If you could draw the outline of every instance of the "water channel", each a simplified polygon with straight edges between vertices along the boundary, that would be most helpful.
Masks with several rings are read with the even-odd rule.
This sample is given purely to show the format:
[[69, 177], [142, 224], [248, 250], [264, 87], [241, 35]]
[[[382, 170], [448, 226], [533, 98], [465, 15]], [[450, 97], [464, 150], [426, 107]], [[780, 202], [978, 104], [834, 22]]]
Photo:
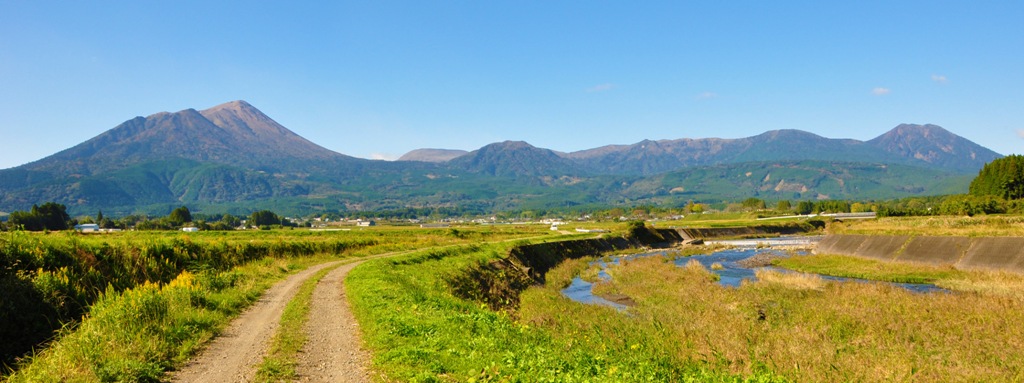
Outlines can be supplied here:
[[[789, 270], [769, 266], [759, 267], [746, 267], [741, 261], [757, 256], [761, 258], [784, 257], [791, 255], [778, 247], [811, 247], [822, 237], [780, 237], [742, 240], [708, 241], [707, 244], [724, 244], [732, 247], [709, 254], [676, 258], [675, 265], [682, 267], [691, 260], [696, 260], [720, 277], [719, 282], [722, 286], [738, 287], [743, 280], [756, 280], [756, 271], [763, 269], [774, 270], [782, 272], [794, 272]], [[585, 281], [577, 275], [568, 287], [562, 290], [562, 294], [577, 302], [610, 306], [622, 310], [626, 309], [625, 305], [610, 301], [592, 293], [593, 283]], [[592, 263], [601, 266], [598, 276], [602, 281], [612, 278], [605, 271], [609, 266], [618, 264], [621, 259], [631, 259], [650, 256], [672, 256], [673, 250], [657, 250], [604, 260], [597, 260]], [[919, 284], [880, 282], [859, 279], [819, 275], [823, 279], [833, 281], [852, 281], [870, 283], [889, 283], [916, 292], [925, 293], [947, 291], [931, 284]], [[799, 252], [795, 256], [807, 255]], [[717, 264], [716, 268], [711, 266]]]

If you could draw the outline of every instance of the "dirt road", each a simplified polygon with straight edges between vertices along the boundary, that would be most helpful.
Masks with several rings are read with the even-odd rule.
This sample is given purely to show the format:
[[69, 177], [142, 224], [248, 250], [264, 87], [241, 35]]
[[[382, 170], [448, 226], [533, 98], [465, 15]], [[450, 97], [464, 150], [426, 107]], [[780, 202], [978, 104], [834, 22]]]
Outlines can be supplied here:
[[297, 371], [300, 382], [369, 382], [368, 370], [370, 355], [360, 347], [360, 334], [358, 325], [350, 309], [344, 290], [344, 279], [348, 272], [361, 262], [343, 265], [332, 271], [320, 280], [313, 293], [309, 318], [305, 326], [307, 341], [300, 355]]
[[[172, 376], [172, 382], [253, 382], [257, 365], [262, 362], [270, 341], [277, 330], [282, 312], [304, 281], [323, 268], [337, 265], [337, 261], [313, 266], [287, 278], [272, 287], [252, 306], [231, 323], [229, 327], [196, 357]], [[361, 348], [357, 325], [350, 311], [342, 289], [342, 285], [345, 275], [360, 262], [355, 262], [341, 266], [325, 276], [315, 289], [307, 331], [309, 341], [300, 356], [299, 374], [301, 380], [312, 382], [368, 382], [367, 374], [369, 358]]]

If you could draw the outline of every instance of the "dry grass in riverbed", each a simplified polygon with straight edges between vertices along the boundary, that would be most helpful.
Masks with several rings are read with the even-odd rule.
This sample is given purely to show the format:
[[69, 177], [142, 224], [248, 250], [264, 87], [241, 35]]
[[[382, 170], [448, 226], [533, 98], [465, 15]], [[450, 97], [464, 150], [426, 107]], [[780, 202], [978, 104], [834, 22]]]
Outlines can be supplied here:
[[614, 280], [594, 286], [597, 293], [622, 293], [635, 299], [638, 305], [629, 309], [628, 320], [610, 321], [576, 315], [559, 315], [556, 308], [523, 306], [524, 319], [541, 318], [559, 332], [621, 334], [624, 341], [648, 352], [666, 353], [679, 362], [705, 362], [710, 368], [744, 374], [767, 370], [797, 381], [1021, 381], [1024, 377], [1024, 319], [1024, 308], [1020, 300], [982, 293], [918, 294], [880, 283], [796, 282], [805, 277], [764, 274], [767, 281], [743, 284], [740, 288], [724, 288], [715, 283], [715, 276], [694, 261], [681, 269], [659, 257], [632, 260], [609, 270]]
[[825, 286], [825, 281], [819, 276], [814, 274], [796, 273], [787, 273], [771, 270], [760, 269], [755, 271], [756, 279], [763, 284], [777, 284], [789, 288], [800, 290], [822, 290]]

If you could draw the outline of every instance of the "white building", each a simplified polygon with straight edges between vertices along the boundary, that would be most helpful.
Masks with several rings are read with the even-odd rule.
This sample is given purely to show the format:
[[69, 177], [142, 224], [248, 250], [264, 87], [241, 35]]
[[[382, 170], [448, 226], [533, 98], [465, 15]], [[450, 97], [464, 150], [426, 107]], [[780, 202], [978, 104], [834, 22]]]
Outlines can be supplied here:
[[77, 231], [84, 233], [91, 232], [99, 232], [100, 228], [98, 224], [77, 224], [79, 225], [75, 225], [74, 229]]

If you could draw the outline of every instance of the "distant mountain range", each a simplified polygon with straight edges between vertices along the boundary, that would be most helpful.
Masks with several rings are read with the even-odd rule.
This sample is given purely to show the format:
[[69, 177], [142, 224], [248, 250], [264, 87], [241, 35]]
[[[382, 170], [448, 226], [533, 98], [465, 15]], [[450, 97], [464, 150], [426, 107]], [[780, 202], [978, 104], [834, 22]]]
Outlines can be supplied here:
[[720, 201], [756, 196], [767, 199], [884, 198], [965, 192], [970, 180], [984, 164], [1001, 155], [934, 125], [901, 125], [872, 140], [831, 139], [798, 130], [780, 130], [742, 139], [711, 138], [645, 141], [630, 145], [612, 145], [565, 154], [514, 141], [491, 144], [474, 151], [427, 149], [414, 150], [393, 162], [359, 159], [328, 150], [297, 135], [244, 101], [234, 101], [200, 111], [193, 109], [134, 118], [83, 143], [40, 160], [0, 172], [0, 211], [24, 210], [34, 204], [50, 201], [64, 203], [75, 214], [122, 214], [137, 213], [164, 214], [175, 206], [186, 205], [197, 211], [244, 213], [266, 208], [293, 214], [335, 210], [387, 210], [443, 208], [477, 212], [511, 209], [543, 209], [627, 203], [682, 204], [689, 200]]

